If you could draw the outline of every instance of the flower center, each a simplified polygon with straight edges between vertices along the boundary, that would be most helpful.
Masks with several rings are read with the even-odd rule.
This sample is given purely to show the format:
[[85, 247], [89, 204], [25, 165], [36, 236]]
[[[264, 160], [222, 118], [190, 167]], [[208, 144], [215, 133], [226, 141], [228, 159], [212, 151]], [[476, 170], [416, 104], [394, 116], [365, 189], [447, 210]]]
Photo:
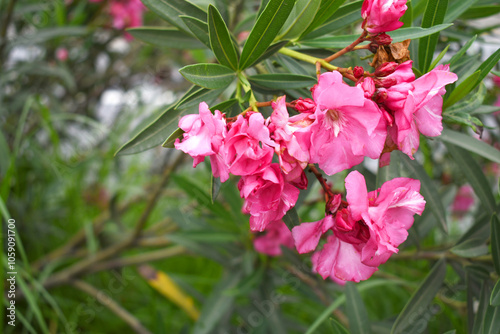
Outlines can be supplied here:
[[337, 137], [341, 130], [342, 130], [346, 123], [346, 121], [341, 111], [338, 110], [328, 109], [325, 115], [325, 120], [327, 127], [333, 130], [335, 137]]

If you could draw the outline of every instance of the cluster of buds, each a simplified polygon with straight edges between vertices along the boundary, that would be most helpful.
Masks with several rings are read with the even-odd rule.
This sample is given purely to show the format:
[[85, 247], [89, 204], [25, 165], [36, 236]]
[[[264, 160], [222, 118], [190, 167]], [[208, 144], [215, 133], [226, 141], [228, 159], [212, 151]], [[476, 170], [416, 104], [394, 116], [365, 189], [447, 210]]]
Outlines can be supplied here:
[[[352, 171], [345, 180], [346, 197], [333, 193], [313, 164], [317, 164], [324, 173], [332, 175], [362, 163], [365, 158], [380, 159], [381, 165], [388, 164], [391, 150], [400, 150], [412, 158], [419, 145], [419, 135], [438, 136], [442, 130], [442, 96], [445, 92], [444, 86], [457, 80], [457, 76], [445, 66], [439, 66], [416, 80], [410, 60], [399, 62], [385, 62], [376, 66], [372, 74], [359, 67], [353, 69], [354, 87], [345, 83], [341, 71], [327, 72], [319, 75], [317, 84], [311, 88], [312, 98], [300, 99], [287, 103], [285, 95], [269, 103], [274, 112], [266, 119], [258, 112], [249, 109], [236, 117], [228, 118], [216, 109], [213, 114], [206, 103], [200, 103], [199, 114], [183, 116], [178, 125], [184, 131], [183, 138], [176, 140], [175, 147], [194, 157], [193, 168], [206, 157], [210, 158], [213, 175], [223, 182], [232, 174], [240, 177], [238, 188], [244, 201], [243, 212], [250, 214], [250, 229], [254, 232], [266, 232], [255, 239], [255, 249], [270, 255], [281, 254], [280, 245], [296, 248], [299, 253], [313, 252], [313, 269], [324, 278], [329, 277], [339, 283], [367, 279], [394, 253], [406, 238], [414, 219], [414, 214], [421, 214], [426, 203], [420, 192], [420, 181], [407, 178], [397, 178], [384, 183], [379, 190], [368, 192], [363, 175]], [[290, 231], [281, 219], [295, 205], [301, 189], [307, 188], [306, 170], [309, 166], [318, 176], [327, 195], [325, 217], [320, 221], [300, 224]], [[381, 47], [390, 42], [385, 32], [399, 28], [402, 24], [398, 20], [406, 9], [405, 1], [365, 0], [362, 10], [364, 33]], [[318, 246], [321, 237], [327, 238], [324, 246]], [[296, 112], [289, 115], [289, 109]]]

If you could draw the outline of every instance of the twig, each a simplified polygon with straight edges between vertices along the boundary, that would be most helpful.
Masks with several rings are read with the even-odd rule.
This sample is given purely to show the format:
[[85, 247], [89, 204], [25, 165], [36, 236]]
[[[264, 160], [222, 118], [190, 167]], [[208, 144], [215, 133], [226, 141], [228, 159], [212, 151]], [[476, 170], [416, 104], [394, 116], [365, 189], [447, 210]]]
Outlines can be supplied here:
[[107, 248], [102, 250], [93, 256], [82, 260], [71, 266], [49, 277], [43, 284], [45, 288], [48, 288], [62, 284], [77, 276], [98, 263], [106, 260], [119, 253], [136, 242], [138, 237], [140, 237], [142, 230], [146, 223], [158, 200], [163, 189], [170, 179], [171, 173], [183, 162], [185, 155], [181, 153], [179, 156], [169, 168], [165, 169], [161, 180], [156, 189], [151, 196], [146, 207], [138, 221], [132, 233], [122, 241], [114, 244]]
[[7, 44], [6, 36], [7, 34], [8, 27], [12, 18], [14, 7], [16, 0], [10, 0], [10, 1], [7, 6], [5, 18], [3, 21], [3, 25], [1, 26], [0, 33], [0, 40], [1, 38], [0, 47], [0, 69], [3, 65], [4, 61], [4, 57], [3, 53], [5, 48]]
[[147, 263], [164, 259], [170, 257], [185, 253], [188, 250], [182, 246], [175, 246], [168, 248], [159, 250], [133, 256], [122, 258], [114, 259], [104, 262], [99, 263], [94, 266], [90, 269], [89, 273], [94, 273], [100, 271], [107, 270], [129, 266]]
[[324, 59], [327, 63], [329, 63], [335, 59], [343, 55], [348, 52], [352, 51], [357, 45], [364, 41], [367, 34], [366, 30], [365, 29], [360, 36], [352, 43], [348, 46], [343, 49]]
[[143, 334], [151, 334], [151, 332], [142, 325], [139, 320], [130, 313], [110, 297], [102, 292], [102, 291], [87, 283], [81, 280], [72, 280], [71, 284], [78, 289], [88, 294], [93, 297], [103, 305], [107, 307], [111, 311], [127, 323], [136, 333]]

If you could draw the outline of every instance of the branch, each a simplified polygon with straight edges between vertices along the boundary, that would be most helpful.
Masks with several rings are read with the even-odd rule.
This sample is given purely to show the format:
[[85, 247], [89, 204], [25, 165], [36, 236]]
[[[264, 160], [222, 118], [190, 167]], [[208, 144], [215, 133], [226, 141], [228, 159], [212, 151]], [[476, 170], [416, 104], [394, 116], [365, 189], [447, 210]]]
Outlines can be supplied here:
[[352, 43], [348, 46], [323, 60], [329, 63], [335, 59], [343, 55], [348, 52], [352, 51], [357, 45], [364, 41], [365, 41], [365, 37], [367, 36], [367, 32], [365, 29], [360, 36]]
[[110, 297], [99, 290], [93, 286], [81, 280], [74, 280], [70, 283], [78, 289], [88, 294], [93, 297], [103, 305], [107, 307], [111, 311], [127, 323], [136, 333], [143, 334], [153, 334], [141, 324], [140, 321], [125, 309]]

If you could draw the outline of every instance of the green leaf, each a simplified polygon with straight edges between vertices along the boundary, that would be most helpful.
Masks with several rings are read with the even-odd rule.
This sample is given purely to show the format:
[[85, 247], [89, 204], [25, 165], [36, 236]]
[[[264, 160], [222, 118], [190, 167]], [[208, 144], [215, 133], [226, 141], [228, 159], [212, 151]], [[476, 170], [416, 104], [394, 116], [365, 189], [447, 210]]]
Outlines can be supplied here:
[[474, 321], [474, 325], [472, 333], [491, 334], [497, 334], [500, 327], [500, 307], [494, 307], [490, 305], [490, 287], [488, 281], [485, 281], [483, 284], [479, 301], [479, 306]]
[[410, 0], [406, 2], [407, 8], [407, 9], [403, 16], [402, 16], [400, 21], [403, 22], [403, 26], [400, 28], [404, 28], [411, 27], [413, 24], [413, 10], [412, 1]]
[[486, 178], [480, 166], [468, 152], [450, 143], [444, 143], [451, 154], [456, 163], [460, 168], [474, 190], [480, 201], [489, 214], [493, 214], [496, 209], [495, 200], [491, 191], [490, 184]]
[[173, 132], [178, 128], [178, 121], [180, 116], [186, 112], [186, 108], [189, 108], [203, 101], [210, 102], [222, 93], [222, 90], [210, 90], [194, 86], [185, 94], [175, 106], [170, 106], [164, 112], [152, 122], [147, 125], [141, 130], [130, 140], [117, 150], [116, 155], [125, 155], [138, 153], [159, 145]]
[[213, 204], [217, 197], [220, 191], [221, 184], [220, 178], [217, 177], [217, 178], [212, 175], [211, 176], [211, 198], [212, 204]]
[[252, 85], [256, 85], [265, 88], [276, 90], [296, 89], [298, 88], [311, 87], [318, 82], [314, 77], [295, 74], [284, 73], [280, 74], [262, 74], [254, 75], [247, 78]]
[[458, 0], [460, 1], [455, 1], [450, 4], [447, 12], [445, 16], [444, 22], [452, 22], [456, 20], [459, 16], [470, 8], [473, 4], [477, 2], [477, 0]]
[[451, 58], [449, 62], [450, 66], [450, 67], [453, 71], [453, 67], [457, 61], [461, 59], [465, 54], [465, 53], [470, 47], [473, 44], [477, 37], [477, 35], [473, 35], [475, 36], [473, 37]]
[[491, 253], [492, 255], [494, 268], [498, 275], [500, 275], [500, 221], [496, 213], [492, 215], [491, 222]]
[[226, 277], [222, 278], [212, 291], [210, 295], [203, 305], [200, 316], [193, 329], [193, 333], [200, 334], [204, 334], [213, 333], [213, 331], [220, 319], [226, 315], [230, 311], [235, 299], [235, 295], [232, 295], [224, 293], [226, 290], [234, 288], [241, 280], [242, 274], [240, 270], [234, 270], [226, 272]]
[[451, 249], [451, 252], [465, 258], [474, 257], [484, 255], [488, 253], [488, 248], [483, 238], [471, 238], [457, 245]]
[[490, 305], [495, 306], [500, 306], [500, 280], [498, 280], [495, 285], [491, 294], [490, 299]]
[[334, 318], [330, 318], [330, 323], [332, 330], [331, 334], [350, 334], [348, 330]]
[[360, 11], [362, 6], [363, 0], [358, 0], [340, 7], [340, 8], [331, 15], [329, 19], [327, 19], [323, 25], [311, 32], [306, 35], [303, 39], [313, 39], [317, 37], [325, 35], [330, 34], [336, 30], [348, 26], [357, 21], [360, 21], [361, 19]]
[[283, 218], [283, 221], [287, 226], [291, 231], [293, 227], [300, 225], [300, 219], [296, 210], [293, 206], [285, 215]]
[[499, 62], [500, 60], [500, 49], [498, 49], [483, 62], [478, 69], [481, 73], [479, 78], [477, 80], [474, 87], [473, 88], [477, 87], [481, 82]]
[[162, 147], [169, 148], [174, 148], [174, 143], [177, 138], [182, 138], [182, 136], [184, 133], [184, 131], [182, 129], [178, 128], [163, 142]]
[[208, 25], [207, 23], [196, 18], [190, 16], [186, 16], [182, 15], [180, 17], [184, 23], [194, 36], [207, 47], [211, 49], [209, 34], [208, 29]]
[[[429, 28], [443, 23], [448, 4], [448, 0], [435, 0], [427, 2], [427, 6], [421, 24], [422, 28]], [[426, 36], [419, 41], [419, 49], [418, 53], [419, 63], [419, 68], [423, 73], [427, 72], [432, 61], [433, 55], [440, 35], [437, 33], [430, 36]]]
[[463, 98], [472, 91], [475, 86], [477, 81], [481, 75], [481, 71], [478, 70], [471, 75], [465, 79], [456, 87], [451, 92], [448, 98], [443, 105], [443, 110], [454, 104]]
[[417, 317], [427, 311], [430, 304], [440, 289], [445, 277], [446, 271], [446, 263], [444, 259], [440, 259], [435, 265], [425, 280], [414, 293], [397, 318], [391, 330], [391, 334], [408, 333], [417, 333], [417, 331], [411, 331], [421, 327], [412, 326], [416, 318], [419, 319], [419, 325], [423, 321], [428, 322], [429, 318]]
[[460, 16], [460, 19], [466, 20], [475, 19], [491, 16], [500, 13], [500, 6], [496, 5], [492, 5], [494, 6], [478, 6], [469, 8], [464, 14]]
[[87, 27], [57, 27], [55, 28], [47, 28], [35, 30], [34, 34], [30, 29], [29, 31], [31, 32], [18, 36], [7, 44], [9, 49], [19, 45], [31, 45], [35, 44], [44, 43], [52, 39], [62, 37], [77, 36], [81, 36], [86, 35], [89, 31]]
[[310, 24], [313, 20], [318, 11], [322, 0], [297, 0], [287, 20], [283, 26], [280, 36], [277, 37], [278, 40], [286, 39], [290, 40], [295, 38], [301, 35]]
[[126, 30], [134, 37], [147, 43], [158, 46], [179, 49], [199, 49], [205, 47], [197, 40], [183, 32], [176, 29], [153, 27], [139, 27], [137, 28], [131, 28]]
[[429, 67], [429, 69], [432, 69], [436, 67], [441, 59], [442, 59], [448, 50], [450, 46], [450, 44], [448, 44], [445, 49], [441, 52], [431, 64]]
[[266, 59], [270, 57], [276, 53], [282, 48], [286, 46], [289, 42], [290, 41], [284, 40], [286, 41], [281, 41], [276, 43], [272, 45], [257, 59], [249, 66], [247, 67], [250, 67], [261, 62], [261, 61]]
[[233, 81], [236, 76], [235, 72], [231, 69], [223, 65], [206, 63], [204, 64], [199, 64], [189, 65], [182, 68], [179, 71], [188, 81], [199, 86], [211, 89], [222, 89], [227, 87]]
[[215, 55], [220, 64], [227, 66], [236, 70], [238, 66], [238, 57], [236, 49], [233, 43], [233, 40], [223, 19], [218, 10], [213, 6], [209, 4], [208, 17], [208, 21], [210, 44]]
[[424, 197], [426, 201], [426, 208], [430, 208], [439, 223], [439, 227], [446, 233], [448, 232], [445, 209], [442, 203], [440, 195], [433, 181], [425, 171], [423, 167], [419, 163], [414, 160], [412, 160], [405, 154], [399, 154], [402, 162], [405, 167], [410, 173], [411, 176], [420, 180], [421, 182], [421, 192]]
[[439, 138], [443, 141], [458, 146], [483, 157], [496, 163], [500, 163], [500, 151], [496, 149], [488, 144], [469, 135], [458, 132], [448, 129], [443, 129], [440, 137]]
[[219, 110], [221, 113], [225, 113], [230, 112], [232, 111], [234, 106], [235, 106], [238, 108], [239, 108], [238, 103], [239, 102], [238, 99], [230, 99], [225, 101], [213, 106], [214, 107], [210, 107], [211, 112], [215, 112], [215, 110]]
[[346, 311], [349, 321], [350, 328], [351, 332], [359, 334], [366, 334], [371, 333], [369, 320], [367, 312], [365, 306], [356, 286], [353, 282], [347, 282], [346, 285], [345, 296], [346, 294]]
[[[432, 34], [438, 32], [451, 26], [453, 24], [442, 24], [427, 28], [414, 27], [406, 28], [402, 28], [388, 33], [393, 38], [393, 42], [401, 42], [407, 39], [415, 40]], [[301, 42], [301, 44], [307, 46], [315, 48], [343, 48], [351, 44], [360, 34], [354, 34], [352, 35], [330, 36], [322, 37]]]
[[185, 31], [190, 31], [184, 22], [179, 16], [184, 15], [193, 17], [198, 19], [206, 23], [207, 17], [207, 13], [203, 10], [197, 6], [188, 1], [184, 0], [142, 0], [143, 4], [158, 15], [163, 19], [168, 22], [177, 27]]
[[304, 32], [300, 36], [299, 40], [304, 36], [305, 36], [312, 31], [321, 25], [333, 15], [340, 7], [346, 0], [322, 0], [319, 8], [315, 16], [310, 24]]
[[270, 0], [262, 13], [258, 18], [243, 48], [241, 56], [239, 68], [242, 70], [248, 67], [264, 53], [272, 43], [287, 19], [293, 7], [295, 0]]
[[[318, 333], [317, 329], [331, 314], [334, 311], [344, 303], [346, 302], [346, 298], [345, 294], [335, 299], [335, 301], [327, 307], [309, 327], [305, 334], [313, 334]], [[402, 284], [402, 281], [387, 280], [379, 279], [373, 279], [363, 282], [357, 284], [358, 288], [360, 292], [381, 286], [386, 285]]]

